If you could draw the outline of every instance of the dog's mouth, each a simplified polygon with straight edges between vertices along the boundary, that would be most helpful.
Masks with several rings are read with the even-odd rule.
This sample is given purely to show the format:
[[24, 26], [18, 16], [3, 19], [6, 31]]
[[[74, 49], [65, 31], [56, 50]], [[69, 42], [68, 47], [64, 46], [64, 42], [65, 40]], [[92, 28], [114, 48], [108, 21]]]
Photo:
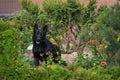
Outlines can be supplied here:
[[36, 44], [40, 44], [40, 42], [36, 41]]

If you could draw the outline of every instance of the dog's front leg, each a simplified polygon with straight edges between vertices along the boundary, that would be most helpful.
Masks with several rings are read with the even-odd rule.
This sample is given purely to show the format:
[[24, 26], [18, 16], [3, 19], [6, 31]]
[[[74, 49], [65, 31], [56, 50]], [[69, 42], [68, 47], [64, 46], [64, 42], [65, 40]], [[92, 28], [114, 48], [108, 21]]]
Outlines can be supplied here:
[[46, 55], [43, 56], [46, 64], [47, 64], [47, 59], [48, 55], [44, 54]]
[[54, 63], [58, 63], [58, 57], [57, 53], [53, 53], [53, 59]]
[[34, 56], [34, 63], [35, 67], [39, 66], [39, 58], [35, 58]]

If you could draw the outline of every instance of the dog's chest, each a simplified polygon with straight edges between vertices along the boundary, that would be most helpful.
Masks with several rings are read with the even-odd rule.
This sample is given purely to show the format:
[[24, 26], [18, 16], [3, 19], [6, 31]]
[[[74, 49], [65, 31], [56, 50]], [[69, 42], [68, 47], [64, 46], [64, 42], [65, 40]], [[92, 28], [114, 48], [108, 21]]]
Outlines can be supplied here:
[[37, 52], [42, 53], [46, 53], [48, 50], [47, 46], [39, 46], [37, 47], [36, 48]]

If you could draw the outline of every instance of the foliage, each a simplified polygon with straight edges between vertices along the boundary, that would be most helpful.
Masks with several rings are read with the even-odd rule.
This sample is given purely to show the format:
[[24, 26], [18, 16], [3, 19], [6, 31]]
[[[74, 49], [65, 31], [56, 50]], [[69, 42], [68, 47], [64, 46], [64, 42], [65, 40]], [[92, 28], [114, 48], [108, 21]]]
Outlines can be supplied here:
[[[7, 21], [5, 22], [1, 20], [0, 23], [1, 30], [0, 35], [1, 35], [0, 38], [0, 42], [1, 40], [0, 45], [0, 63], [2, 63], [0, 66], [0, 77], [3, 79], [8, 79], [7, 76], [13, 76], [18, 79], [18, 78], [17, 76], [21, 73], [22, 70], [23, 72], [23, 69], [21, 68], [24, 64], [23, 61], [24, 63], [23, 59], [24, 60], [23, 56], [21, 56], [20, 51], [21, 51], [20, 44], [19, 38], [20, 39], [18, 35], [19, 35], [19, 33], [18, 29], [17, 29], [15, 24], [12, 24], [15, 22], [11, 21]], [[18, 75], [16, 74], [17, 72], [18, 74]], [[16, 77], [15, 77], [14, 75], [16, 75]], [[8, 78], [11, 79], [11, 77]], [[5, 76], [2, 76], [3, 75]]]
[[[90, 23], [86, 22], [85, 25], [84, 24], [81, 30], [80, 38], [80, 42], [81, 44], [85, 44], [88, 43], [89, 40], [96, 40], [96, 43], [94, 49], [97, 52], [95, 53], [105, 54], [110, 57], [107, 58], [107, 61], [112, 64], [113, 63], [119, 64], [119, 59], [117, 58], [120, 57], [119, 50], [120, 44], [118, 38], [119, 40], [119, 28], [116, 26], [119, 26], [119, 20], [115, 19], [116, 17], [119, 18], [118, 15], [119, 17], [119, 11], [118, 9], [120, 5], [119, 4], [115, 4], [112, 8], [109, 8], [105, 6], [102, 6], [99, 10], [97, 14], [99, 15], [97, 17], [96, 15], [95, 21], [94, 23]], [[118, 55], [118, 57], [114, 57], [116, 56], [114, 55]], [[113, 23], [114, 21], [114, 25]]]
[[[120, 11], [119, 9], [120, 5], [118, 4], [114, 5], [114, 6], [109, 8], [105, 6], [101, 7], [98, 12], [99, 13], [95, 13], [96, 4], [96, 0], [90, 0], [90, 3], [85, 7], [76, 0], [68, 0], [63, 2], [60, 0], [46, 0], [43, 4], [43, 10], [40, 10], [38, 5], [34, 4], [29, 0], [22, 0], [21, 3], [24, 10], [20, 12], [20, 16], [18, 18], [14, 18], [10, 20], [5, 20], [7, 21], [0, 20], [0, 79], [7, 80], [120, 80], [120, 69], [119, 65], [120, 59], [120, 44], [119, 37], [120, 35], [119, 30], [120, 16], [119, 18]], [[55, 44], [61, 41], [62, 39], [61, 37], [64, 32], [73, 25], [78, 23], [81, 27], [80, 36], [80, 41], [81, 45], [85, 44], [86, 45], [92, 50], [92, 58], [84, 58], [84, 52], [78, 55], [74, 63], [67, 66], [57, 65], [49, 65], [53, 62], [51, 62], [51, 57], [48, 58], [48, 64], [46, 65], [42, 65], [37, 68], [33, 68], [25, 57], [23, 57], [23, 54], [29, 44], [31, 44], [32, 28], [32, 26], [37, 22], [41, 28], [43, 25], [48, 25], [50, 31], [49, 32], [48, 38], [50, 38]], [[99, 64], [102, 61], [107, 61], [107, 66], [104, 67]], [[64, 62], [61, 59], [60, 63]]]
[[104, 68], [99, 66], [96, 68], [92, 68], [87, 70], [83, 68], [79, 67], [75, 65], [70, 65], [67, 67], [62, 67], [58, 65], [50, 65], [46, 66], [41, 66], [35, 69], [34, 68], [18, 67], [15, 68], [13, 67], [9, 69], [10, 68], [4, 69], [5, 71], [1, 73], [0, 74], [0, 78], [8, 80], [14, 80], [12, 79], [22, 80], [20, 79], [25, 80], [25, 79], [34, 80], [32, 79], [41, 80], [89, 80], [87, 79], [92, 80], [107, 80], [105, 79], [110, 80], [119, 80], [120, 77], [119, 76], [120, 71], [119, 73], [120, 68], [116, 67], [110, 68]]
[[[90, 46], [92, 49], [93, 49], [91, 54], [89, 51], [88, 53], [82, 52], [84, 53], [79, 53], [76, 58], [74, 62], [76, 64], [82, 67], [87, 69], [91, 68], [95, 67], [94, 68], [98, 66], [99, 64], [100, 66], [100, 62], [105, 61], [106, 63], [107, 55], [105, 53], [103, 54], [100, 53], [95, 51], [94, 48], [92, 48], [94, 46]], [[107, 64], [103, 65], [103, 67], [107, 66], [105, 65]], [[104, 56], [104, 57], [103, 58], [103, 56]]]
[[33, 4], [31, 0], [21, 0], [22, 8], [29, 12], [29, 13], [34, 21], [36, 22], [37, 21], [37, 17], [39, 12], [39, 8], [37, 4]]
[[[120, 29], [119, 25], [120, 19], [119, 21], [120, 17], [117, 16], [120, 16], [119, 12], [120, 14], [119, 7], [120, 9], [120, 4], [118, 3], [115, 4], [115, 5], [110, 8], [104, 11], [107, 12], [108, 12], [107, 15], [103, 21], [106, 25], [113, 28], [114, 30], [119, 31]], [[108, 18], [109, 18], [109, 19], [108, 20]]]
[[53, 0], [55, 1], [51, 0], [46, 0], [43, 5], [43, 8], [48, 15], [48, 18], [49, 16], [51, 23], [50, 21], [51, 25], [61, 28], [62, 27], [68, 27], [69, 25], [69, 27], [74, 24], [79, 22], [79, 18], [80, 18], [81, 11], [83, 8], [83, 6], [76, 0], [68, 0], [64, 2], [62, 2], [59, 0]]
[[89, 4], [87, 5], [88, 6], [83, 9], [81, 15], [82, 13], [81, 17], [82, 15], [81, 20], [82, 24], [85, 25], [83, 24], [87, 25], [85, 24], [88, 23], [86, 24], [95, 22], [95, 14], [96, 4], [96, 0], [90, 0]]
[[16, 35], [20, 35], [16, 32], [18, 31], [13, 27], [11, 27], [11, 22], [7, 21], [9, 22], [5, 22], [1, 20], [0, 23], [1, 30], [0, 28], [1, 31], [0, 32], [1, 37], [0, 35], [0, 39], [1, 41], [0, 48], [1, 53], [0, 51], [1, 55], [3, 53], [7, 53], [5, 54], [11, 53], [9, 54], [19, 52], [19, 43], [16, 41], [20, 38]]
[[117, 62], [119, 65], [119, 60], [116, 61], [116, 59], [115, 55], [117, 54], [120, 59], [120, 53], [119, 55], [120, 51], [120, 47], [119, 49], [120, 45], [119, 41], [117, 41], [117, 39], [119, 35], [119, 31], [120, 29], [117, 27], [120, 26], [119, 23], [120, 20], [118, 20], [120, 17], [119, 18], [120, 11], [118, 9], [120, 6], [118, 3], [116, 4], [111, 8], [107, 8], [103, 11], [101, 12], [105, 14], [104, 15], [100, 15], [97, 19], [98, 26], [101, 26], [103, 29], [100, 30], [107, 30], [105, 31], [101, 32], [103, 33], [104, 32], [105, 34], [105, 36], [104, 36], [108, 44], [108, 48], [107, 46], [106, 51], [107, 53], [111, 53], [109, 55], [108, 61], [112, 63]]

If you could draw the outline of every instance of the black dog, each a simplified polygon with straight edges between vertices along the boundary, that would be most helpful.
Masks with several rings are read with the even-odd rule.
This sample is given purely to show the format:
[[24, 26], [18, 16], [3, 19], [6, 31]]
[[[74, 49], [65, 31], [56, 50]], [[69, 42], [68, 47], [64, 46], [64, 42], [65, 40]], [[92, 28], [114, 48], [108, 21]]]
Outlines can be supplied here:
[[53, 59], [54, 62], [57, 63], [58, 63], [58, 57], [62, 56], [60, 54], [60, 50], [58, 46], [54, 45], [46, 38], [47, 26], [45, 26], [41, 29], [39, 29], [37, 24], [34, 25], [33, 36], [33, 50], [34, 62], [35, 66], [38, 66], [39, 65], [39, 61], [41, 61], [45, 60], [46, 63], [47, 59], [47, 57], [50, 55], [47, 55], [47, 51], [48, 52], [52, 53]]

